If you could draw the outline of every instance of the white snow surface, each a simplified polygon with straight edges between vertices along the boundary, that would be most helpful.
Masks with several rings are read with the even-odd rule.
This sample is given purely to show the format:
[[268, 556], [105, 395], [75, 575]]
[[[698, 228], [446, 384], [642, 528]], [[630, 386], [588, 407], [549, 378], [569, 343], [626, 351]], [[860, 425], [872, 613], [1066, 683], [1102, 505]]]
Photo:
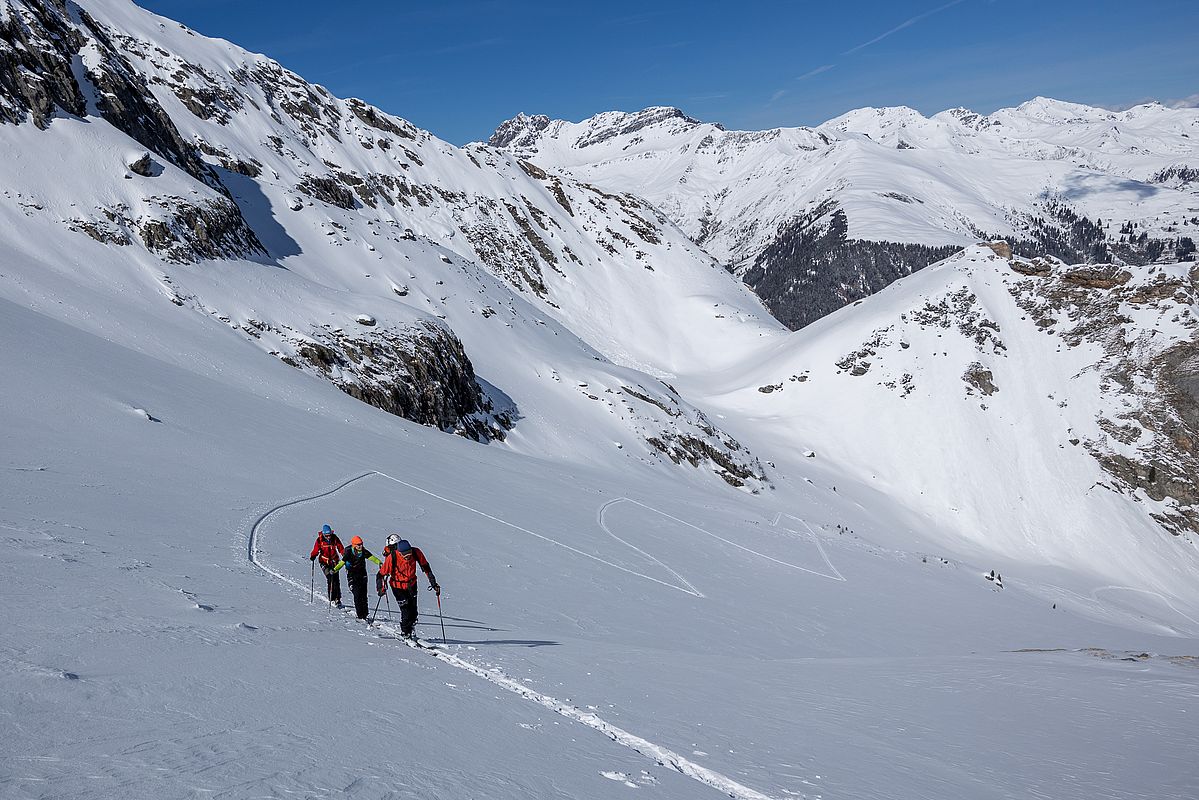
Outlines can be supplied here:
[[[1191, 744], [1199, 730], [1199, 563], [1191, 540], [1166, 534], [1150, 519], [1155, 503], [1091, 486], [1103, 476], [1094, 459], [1066, 442], [1117, 400], [1087, 370], [1101, 354], [1060, 344], [1019, 317], [1007, 262], [976, 246], [793, 335], [774, 323], [741, 285], [650, 208], [562, 180], [568, 211], [545, 180], [490, 147], [455, 148], [397, 118], [391, 151], [360, 144], [379, 135], [339, 101], [338, 137], [310, 130], [257, 94], [223, 125], [193, 115], [167, 87], [151, 87], [184, 135], [262, 165], [259, 178], [220, 173], [269, 253], [256, 259], [167, 263], [137, 243], [107, 245], [71, 228], [120, 206], [129, 219], [157, 218], [161, 198], [219, 199], [217, 193], [166, 162], [155, 177], [124, 176], [143, 147], [95, 116], [1, 126], [0, 202], [0, 534], [9, 554], [0, 655], [0, 796], [17, 798], [386, 797], [939, 798], [1194, 798], [1199, 791]], [[458, 334], [482, 382], [520, 410], [507, 440], [482, 445], [379, 412], [281, 360], [296, 344], [270, 331], [356, 330], [363, 315], [381, 331], [430, 322]], [[398, 640], [393, 605], [371, 629], [309, 594], [304, 567], [315, 533], [324, 522], [376, 551], [396, 531], [426, 551], [443, 589], [443, 621], [432, 594], [421, 589], [419, 636], [441, 648], [420, 651]], [[193, 64], [220, 80], [267, 60], [118, 1], [82, 4], [99, 21], [153, 48], [129, 57], [151, 76]], [[769, 464], [770, 487], [738, 492], [705, 470], [671, 463], [645, 443], [658, 430], [694, 431], [700, 413]], [[325, 160], [358, 174], [393, 174], [445, 191], [429, 204], [331, 207], [294, 191], [303, 174], [331, 171]], [[545, 292], [490, 262], [464, 231], [500, 220], [524, 201], [561, 271], [540, 260]], [[1002, 333], [1003, 354], [964, 336], [907, 323], [904, 315], [965, 288]], [[962, 395], [962, 368], [985, 362], [1001, 390], [987, 399]], [[851, 376], [836, 363], [889, 327], [866, 376]], [[1148, 316], [1129, 324], [1160, 331], [1162, 347], [1194, 332]], [[885, 384], [908, 372], [916, 388], [902, 400]], [[619, 396], [633, 385], [678, 413]], [[658, 244], [633, 236], [647, 222]]]
[[1132, 222], [1154, 237], [1199, 234], [1191, 222], [1199, 208], [1199, 184], [1178, 185], [1153, 180], [1162, 169], [1199, 164], [1199, 109], [1173, 109], [1153, 102], [1118, 112], [1045, 98], [1038, 99], [984, 116], [959, 107], [927, 118], [908, 107], [860, 108], [815, 127], [777, 128], [761, 131], [732, 131], [687, 117], [676, 109], [657, 107], [635, 112], [607, 112], [577, 123], [546, 119], [542, 128], [524, 114], [505, 124], [522, 132], [507, 148], [542, 165], [613, 191], [631, 191], [650, 200], [723, 263], [745, 268], [773, 238], [779, 226], [833, 199], [847, 213], [850, 238], [935, 245], [968, 245], [983, 235], [1018, 236], [1026, 232], [1027, 217], [1040, 201], [1063, 200], [1093, 221]]

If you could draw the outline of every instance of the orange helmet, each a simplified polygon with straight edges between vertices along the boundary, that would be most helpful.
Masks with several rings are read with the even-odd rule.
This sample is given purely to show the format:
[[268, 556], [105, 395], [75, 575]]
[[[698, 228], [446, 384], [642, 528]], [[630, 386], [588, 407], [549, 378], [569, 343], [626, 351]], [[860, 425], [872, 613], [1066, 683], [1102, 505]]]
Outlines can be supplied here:
[[363, 545], [363, 539], [359, 536], [356, 535], [351, 538], [351, 546], [359, 546]]

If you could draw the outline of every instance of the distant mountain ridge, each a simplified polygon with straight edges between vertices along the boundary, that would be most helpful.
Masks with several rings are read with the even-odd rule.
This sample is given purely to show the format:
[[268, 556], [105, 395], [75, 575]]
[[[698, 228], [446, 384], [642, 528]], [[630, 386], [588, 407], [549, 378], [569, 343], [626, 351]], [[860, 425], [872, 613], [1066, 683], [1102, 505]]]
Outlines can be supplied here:
[[675, 108], [655, 107], [636, 112], [607, 112], [576, 123], [523, 114], [502, 124], [491, 142], [541, 166], [612, 191], [626, 191], [644, 196], [715, 257], [745, 278], [777, 317], [796, 329], [972, 242], [1000, 235], [1030, 254], [1049, 254], [1072, 262], [1110, 260], [1144, 263], [1163, 255], [1185, 257], [1199, 231], [1199, 111], [1146, 104], [1119, 112], [1037, 97], [1017, 107], [983, 115], [959, 107], [927, 117], [908, 107], [856, 109], [818, 126], [730, 132], [719, 125], [697, 121]]

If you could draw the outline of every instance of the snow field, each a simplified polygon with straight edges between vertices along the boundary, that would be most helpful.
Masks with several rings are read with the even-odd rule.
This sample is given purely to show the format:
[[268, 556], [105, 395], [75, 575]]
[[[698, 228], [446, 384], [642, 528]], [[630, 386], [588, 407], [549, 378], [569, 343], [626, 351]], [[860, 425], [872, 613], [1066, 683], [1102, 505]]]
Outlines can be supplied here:
[[[270, 252], [258, 260], [166, 264], [136, 243], [104, 245], [70, 226], [116, 207], [150, 214], [165, 197], [197, 202], [214, 194], [167, 164], [154, 178], [123, 177], [137, 144], [99, 119], [55, 119], [48, 131], [4, 125], [14, 157], [0, 164], [0, 375], [0, 538], [11, 558], [0, 588], [0, 797], [407, 797], [661, 797], [1194, 798], [1198, 619], [1193, 556], [1147, 521], [1151, 504], [1091, 491], [1099, 469], [1066, 443], [1101, 411], [1092, 347], [1069, 352], [1021, 318], [1006, 290], [1007, 268], [975, 248], [792, 336], [766, 317], [747, 290], [649, 209], [566, 181], [569, 212], [547, 185], [506, 155], [480, 147], [457, 149], [405, 124], [387, 154], [349, 104], [299, 82], [342, 113], [337, 131], [309, 131], [256, 88], [228, 128], [192, 115], [164, 83], [153, 88], [184, 134], [262, 163], [260, 179], [229, 175], [232, 195]], [[290, 346], [280, 332], [356, 331], [364, 314], [381, 330], [437, 320], [457, 332], [487, 389], [516, 405], [517, 425], [505, 442], [482, 446], [389, 416], [282, 362]], [[323, 521], [377, 549], [388, 531], [424, 547], [445, 590], [446, 649], [430, 654], [395, 641], [392, 620], [373, 630], [303, 596], [312, 538]], [[917, 225], [866, 179], [879, 149], [915, 184], [949, 174], [969, 197], [993, 189], [959, 154], [901, 153], [869, 140], [898, 133], [866, 114], [820, 169], [828, 181], [862, 181], [862, 219]], [[133, 59], [149, 75], [171, 81], [178, 64], [197, 64], [219, 77], [271, 63], [117, 1], [95, 9], [98, 18], [164, 48]], [[754, 496], [650, 451], [646, 435], [698, 431], [701, 410], [770, 464], [773, 489]], [[528, 211], [562, 271], [545, 266], [546, 298], [483, 265], [469, 226], [498, 223], [478, 211], [488, 201]], [[327, 174], [332, 165], [361, 174], [402, 174], [440, 199], [426, 204], [335, 209], [294, 191], [305, 172]], [[895, 319], [963, 287], [1000, 326], [1008, 353], [982, 352], [967, 339]], [[1092, 181], [1087, 164], [1061, 177], [1056, 143], [1019, 172], [1020, 196], [1043, 175], [1092, 203], [1126, 204], [1140, 186]], [[730, 135], [789, 156], [810, 157], [818, 131]], [[861, 377], [836, 364], [887, 325], [893, 337]], [[965, 397], [961, 370], [974, 359], [993, 370], [999, 394]], [[422, 635], [439, 638], [432, 594], [421, 591]], [[1144, 329], [1175, 338], [1186, 331], [1130, 309]], [[938, 142], [942, 127], [905, 116], [904, 127]], [[884, 384], [907, 371], [918, 381], [906, 400]], [[696, 186], [722, 175], [699, 172], [678, 204], [697, 207]], [[1055, 116], [1062, 108], [1038, 103], [1020, 116]], [[1094, 151], [1120, 153], [1121, 141], [1099, 138]], [[634, 210], [654, 231], [635, 240]], [[752, 165], [772, 180], [772, 156]], [[945, 208], [934, 227], [962, 222]]]

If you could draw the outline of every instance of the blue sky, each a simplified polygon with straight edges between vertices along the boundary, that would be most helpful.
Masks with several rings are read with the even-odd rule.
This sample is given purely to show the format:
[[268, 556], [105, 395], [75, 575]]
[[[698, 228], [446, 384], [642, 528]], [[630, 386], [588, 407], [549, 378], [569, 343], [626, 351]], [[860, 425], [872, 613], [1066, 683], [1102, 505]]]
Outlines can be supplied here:
[[487, 137], [497, 124], [521, 111], [577, 120], [607, 110], [672, 104], [699, 118], [745, 129], [817, 124], [856, 107], [907, 104], [926, 114], [961, 105], [985, 113], [1041, 95], [1098, 105], [1123, 106], [1147, 99], [1199, 102], [1199, 0], [938, 0], [907, 2], [828, 0], [821, 2], [606, 1], [602, 3], [478, 0], [421, 3], [303, 0], [142, 0], [142, 5], [202, 32], [268, 55], [339, 96], [357, 96], [458, 144]]

